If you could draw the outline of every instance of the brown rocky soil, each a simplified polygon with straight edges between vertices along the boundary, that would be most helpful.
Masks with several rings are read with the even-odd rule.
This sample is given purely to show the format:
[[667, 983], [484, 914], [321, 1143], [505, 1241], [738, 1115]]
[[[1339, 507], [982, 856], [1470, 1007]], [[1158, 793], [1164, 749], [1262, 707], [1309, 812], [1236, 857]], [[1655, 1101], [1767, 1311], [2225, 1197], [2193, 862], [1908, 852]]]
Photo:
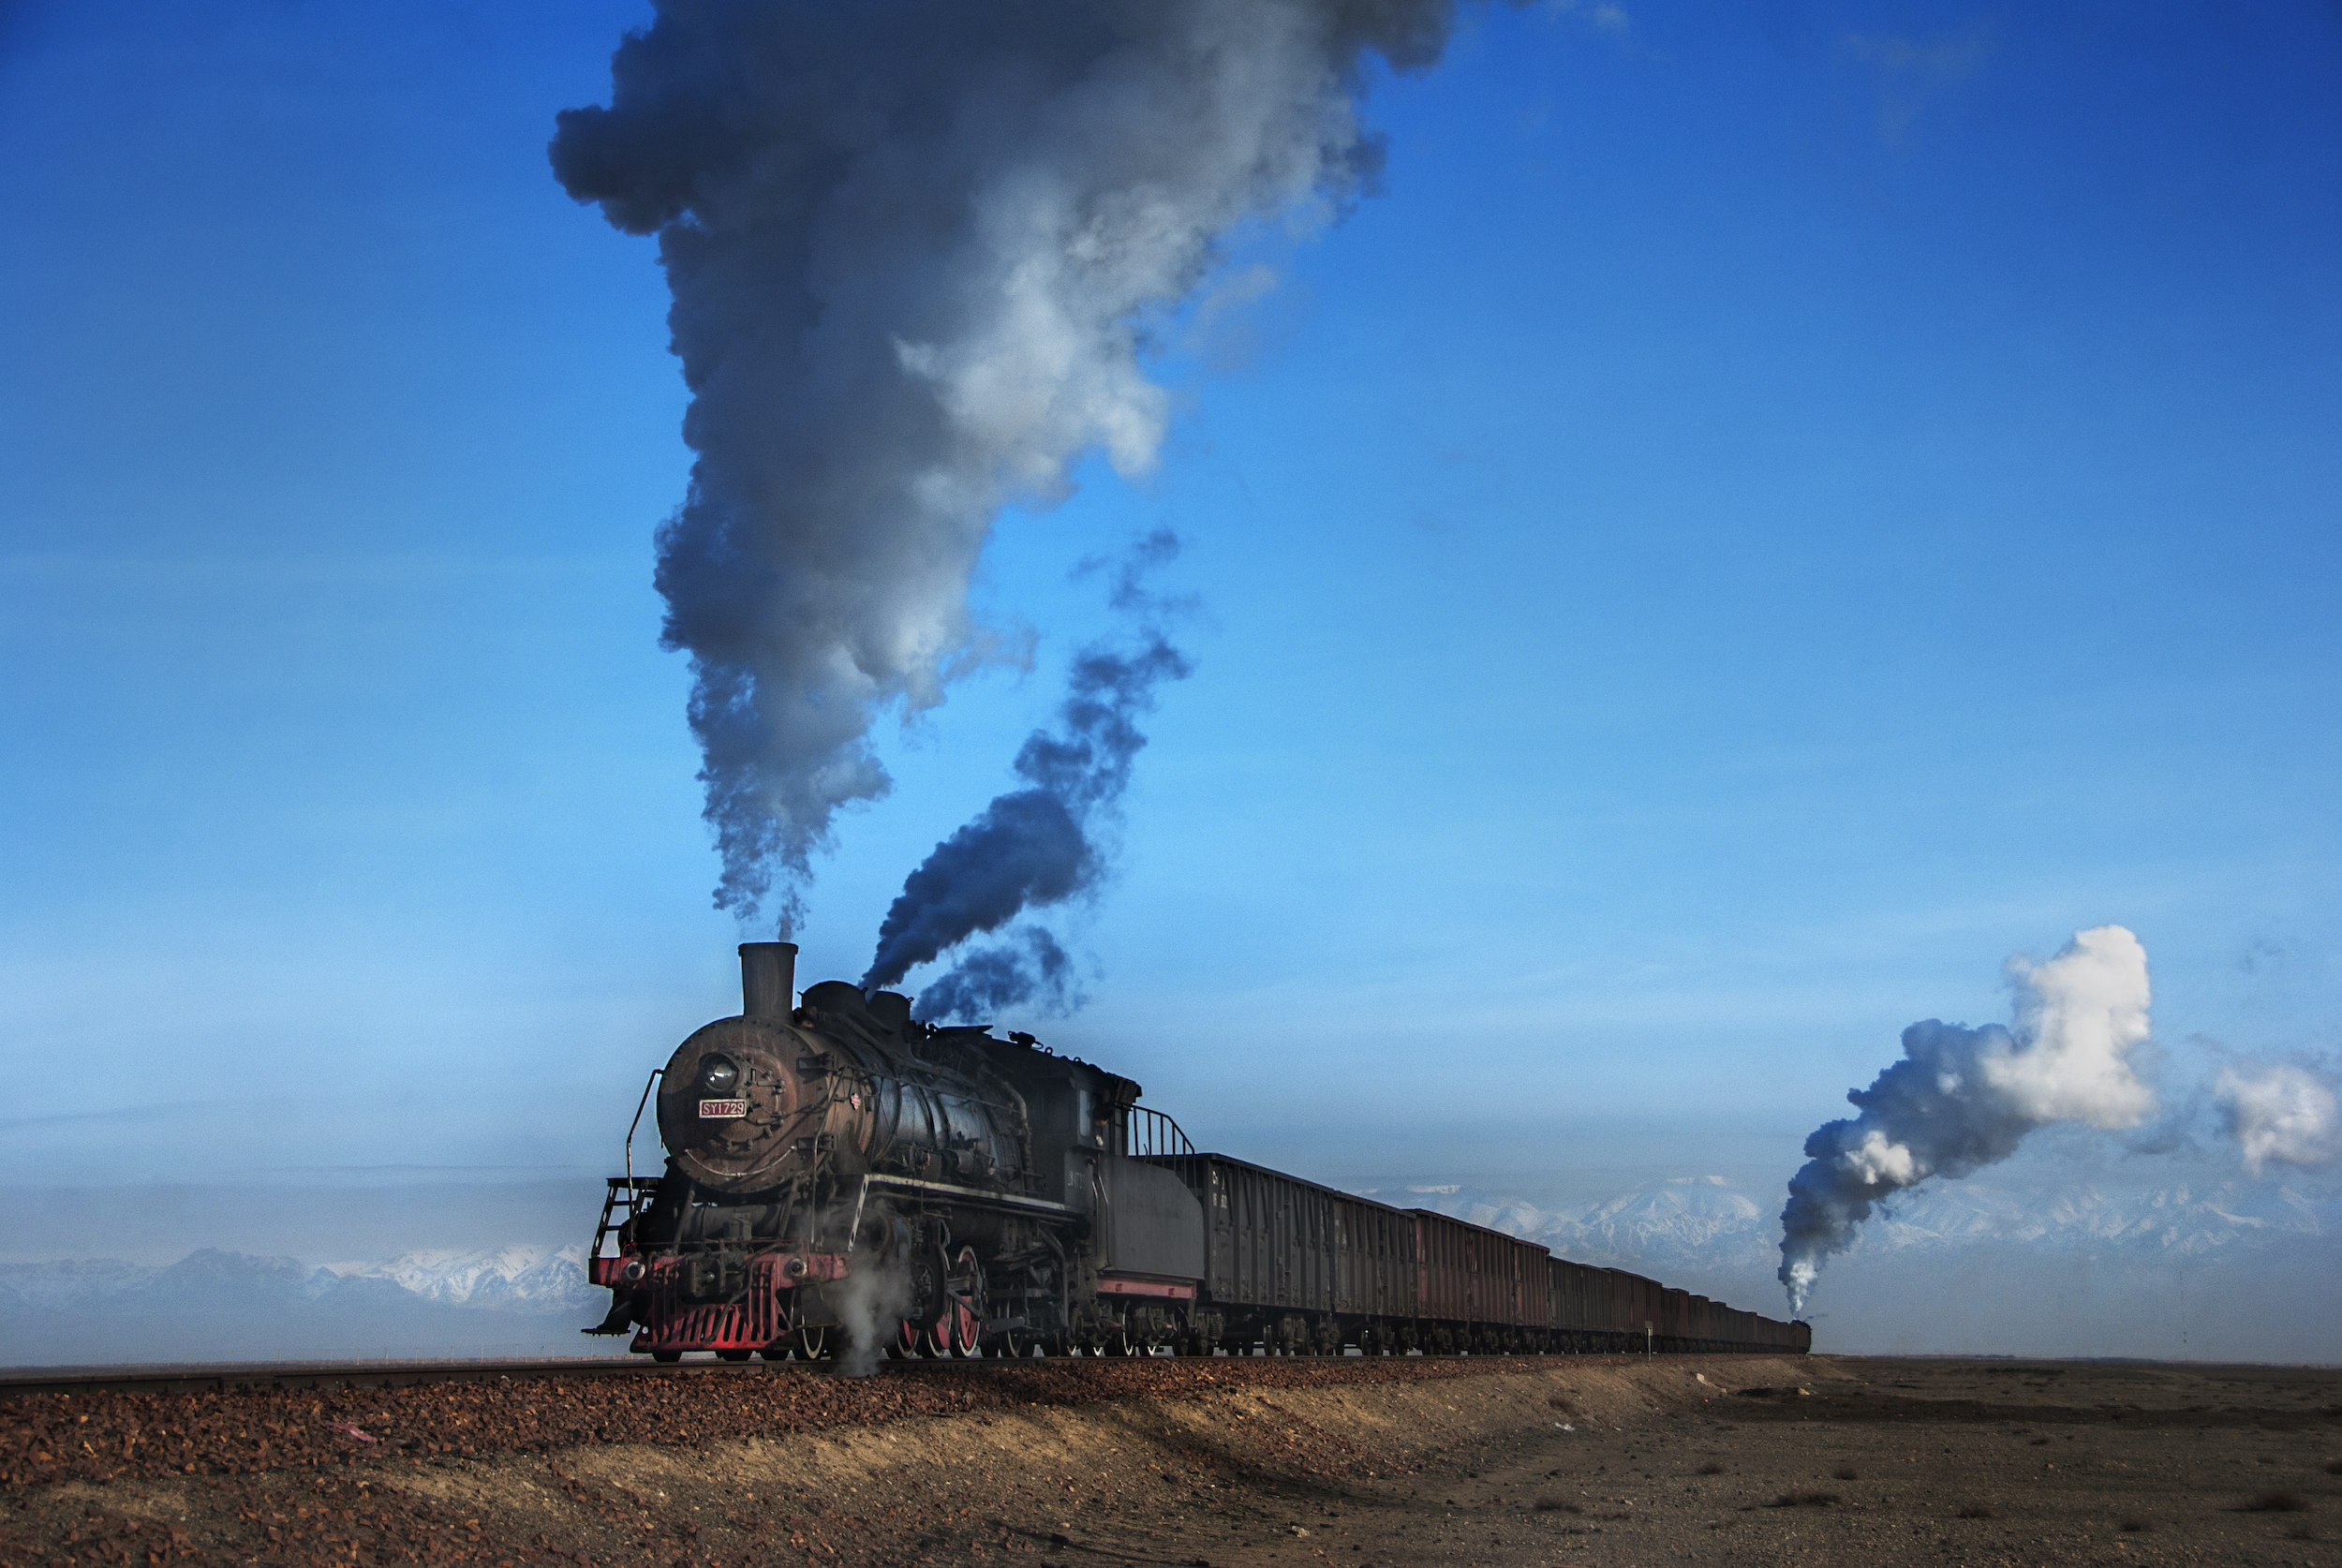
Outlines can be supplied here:
[[1814, 1358], [1074, 1362], [1015, 1368], [895, 1368], [861, 1383], [802, 1371], [245, 1394], [25, 1396], [0, 1405], [0, 1562], [1006, 1563], [1015, 1565], [1581, 1564], [2193, 1563], [2342, 1564], [2342, 1371], [2284, 1368]]

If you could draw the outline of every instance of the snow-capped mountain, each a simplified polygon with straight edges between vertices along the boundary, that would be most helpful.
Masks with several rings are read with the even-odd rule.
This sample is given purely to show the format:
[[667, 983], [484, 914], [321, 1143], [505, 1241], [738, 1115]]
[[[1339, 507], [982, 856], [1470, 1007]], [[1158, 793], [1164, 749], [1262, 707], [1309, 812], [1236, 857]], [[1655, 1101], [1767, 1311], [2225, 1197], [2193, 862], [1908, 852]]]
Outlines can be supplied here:
[[1921, 1187], [1893, 1206], [1870, 1226], [1859, 1245], [1874, 1249], [1954, 1246], [1981, 1241], [2190, 1257], [2285, 1241], [2332, 1236], [2342, 1224], [2342, 1206], [2333, 1199], [2282, 1185], [2231, 1180], [2128, 1190], [2087, 1184], [2040, 1192], [1974, 1179]]
[[1422, 1207], [1535, 1241], [1570, 1259], [1648, 1273], [1695, 1261], [1710, 1265], [1727, 1261], [1747, 1265], [1771, 1245], [1771, 1218], [1757, 1203], [1720, 1176], [1687, 1176], [1648, 1183], [1607, 1199], [1547, 1209], [1515, 1196], [1458, 1185], [1393, 1187], [1361, 1193], [1403, 1207]]
[[[2127, 1187], [2111, 1181], [2066, 1180], [2053, 1169], [2012, 1168], [1964, 1180], [1934, 1182], [1906, 1193], [1863, 1226], [1848, 1252], [1829, 1259], [1812, 1306], [1819, 1348], [1844, 1352], [1972, 1353], [2342, 1361], [2342, 1328], [2330, 1305], [2342, 1289], [2342, 1195], [2315, 1188], [2218, 1178]], [[1608, 1199], [1546, 1208], [1506, 1193], [1460, 1185], [1388, 1187], [1365, 1194], [1400, 1206], [1429, 1208], [1529, 1238], [1573, 1261], [1623, 1268], [1776, 1316], [1785, 1307], [1777, 1280], [1780, 1194], [1752, 1194], [1715, 1176], [1652, 1181]]]
[[[2232, 1180], [2130, 1189], [2083, 1183], [2044, 1191], [1972, 1178], [1927, 1184], [1900, 1196], [1861, 1230], [1850, 1255], [1992, 1244], [2154, 1255], [2204, 1256], [2226, 1250], [2332, 1236], [2342, 1231], [2342, 1202], [2286, 1186]], [[1619, 1266], [1690, 1262], [1745, 1262], [1752, 1250], [1770, 1256], [1777, 1241], [1777, 1196], [1761, 1205], [1720, 1176], [1679, 1177], [1645, 1184], [1606, 1200], [1547, 1209], [1510, 1195], [1457, 1185], [1384, 1188], [1361, 1192], [1401, 1206], [1429, 1208], [1542, 1243], [1565, 1257]]]
[[577, 1330], [600, 1320], [608, 1298], [584, 1282], [582, 1247], [520, 1244], [467, 1251], [415, 1251], [379, 1263], [344, 1263], [324, 1266], [205, 1249], [165, 1267], [94, 1259], [13, 1265], [0, 1273], [0, 1363], [22, 1365], [363, 1355], [581, 1354], [622, 1349], [625, 1342], [583, 1338]]
[[325, 1270], [339, 1279], [385, 1280], [428, 1301], [497, 1309], [557, 1310], [584, 1309], [608, 1301], [600, 1291], [586, 1283], [583, 1245], [510, 1244], [468, 1250], [414, 1250], [383, 1262], [330, 1264]]
[[1756, 1202], [1720, 1176], [1684, 1176], [1646, 1184], [1608, 1199], [1546, 1210], [1520, 1199], [1456, 1187], [1402, 1190], [1406, 1197], [1386, 1191], [1384, 1200], [1431, 1209], [1546, 1244], [1564, 1256], [1607, 1262], [1615, 1257], [1704, 1255], [1743, 1245], [1765, 1228], [1769, 1218]]

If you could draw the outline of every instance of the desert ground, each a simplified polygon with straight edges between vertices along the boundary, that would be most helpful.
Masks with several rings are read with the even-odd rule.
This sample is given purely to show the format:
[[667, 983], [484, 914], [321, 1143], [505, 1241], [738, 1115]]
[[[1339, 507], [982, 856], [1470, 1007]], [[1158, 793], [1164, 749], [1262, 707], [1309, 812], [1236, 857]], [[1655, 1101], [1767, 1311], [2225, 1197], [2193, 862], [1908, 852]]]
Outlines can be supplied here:
[[860, 1384], [799, 1369], [577, 1387], [550, 1383], [239, 1396], [43, 1395], [11, 1400], [0, 1464], [0, 1562], [968, 1563], [1036, 1565], [1577, 1564], [2342, 1564], [2342, 1369], [1817, 1356], [1062, 1363], [1030, 1368], [894, 1367]]

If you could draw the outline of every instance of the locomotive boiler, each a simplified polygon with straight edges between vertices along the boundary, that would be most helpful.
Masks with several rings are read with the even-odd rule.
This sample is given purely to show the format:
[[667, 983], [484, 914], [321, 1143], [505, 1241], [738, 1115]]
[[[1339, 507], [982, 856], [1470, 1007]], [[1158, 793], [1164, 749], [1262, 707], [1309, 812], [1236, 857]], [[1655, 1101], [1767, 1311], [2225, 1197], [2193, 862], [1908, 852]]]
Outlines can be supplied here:
[[667, 1166], [656, 1176], [627, 1174], [610, 1179], [587, 1274], [613, 1294], [608, 1317], [587, 1333], [633, 1334], [632, 1350], [670, 1362], [689, 1352], [822, 1359], [847, 1350], [933, 1356], [1234, 1351], [1339, 1354], [1806, 1350], [1811, 1333], [1628, 1273], [1555, 1259], [1541, 1246], [1431, 1212], [1394, 1207], [1193, 1147], [1170, 1118], [1139, 1104], [1139, 1085], [1016, 1034], [916, 1022], [908, 997], [831, 980], [794, 993], [793, 943], [742, 944], [743, 1011], [694, 1031], [646, 1083], [635, 1126], [653, 1099]]

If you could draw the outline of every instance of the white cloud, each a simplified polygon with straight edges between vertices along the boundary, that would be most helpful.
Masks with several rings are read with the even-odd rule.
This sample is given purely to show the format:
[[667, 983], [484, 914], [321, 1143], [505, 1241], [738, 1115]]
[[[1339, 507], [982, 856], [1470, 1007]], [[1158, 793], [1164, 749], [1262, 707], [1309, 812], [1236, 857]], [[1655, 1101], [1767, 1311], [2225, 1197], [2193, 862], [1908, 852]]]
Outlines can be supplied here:
[[2342, 1158], [2342, 1109], [2335, 1087], [2303, 1067], [2272, 1064], [2264, 1067], [2222, 1070], [2216, 1090], [2248, 1172], [2259, 1177], [2270, 1161], [2304, 1167], [2325, 1165]]

